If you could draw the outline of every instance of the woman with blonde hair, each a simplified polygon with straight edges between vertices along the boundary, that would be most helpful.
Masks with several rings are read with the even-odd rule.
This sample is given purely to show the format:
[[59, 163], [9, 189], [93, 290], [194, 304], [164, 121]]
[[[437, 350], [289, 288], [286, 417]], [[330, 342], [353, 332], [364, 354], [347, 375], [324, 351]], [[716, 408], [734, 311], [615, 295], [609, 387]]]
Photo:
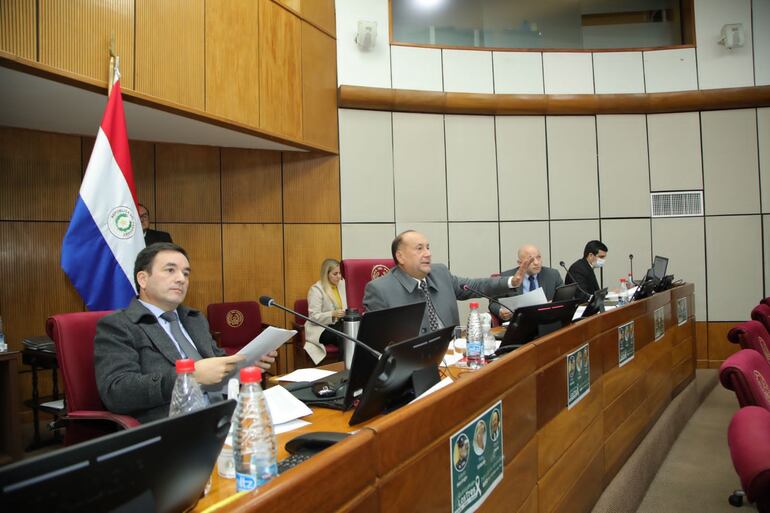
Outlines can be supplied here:
[[[341, 330], [343, 317], [347, 306], [346, 299], [345, 284], [341, 274], [339, 261], [332, 259], [327, 259], [322, 262], [320, 273], [320, 279], [310, 287], [307, 297], [309, 317], [322, 324]], [[339, 346], [341, 356], [343, 345], [336, 335], [329, 331], [308, 322], [305, 325], [305, 350], [316, 365], [326, 357], [325, 344], [333, 344]]]

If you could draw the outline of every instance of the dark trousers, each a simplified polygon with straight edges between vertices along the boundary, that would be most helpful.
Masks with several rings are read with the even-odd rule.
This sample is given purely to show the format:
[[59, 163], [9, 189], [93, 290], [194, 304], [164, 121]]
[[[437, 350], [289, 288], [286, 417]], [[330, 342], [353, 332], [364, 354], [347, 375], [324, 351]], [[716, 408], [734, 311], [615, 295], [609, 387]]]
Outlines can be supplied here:
[[[325, 346], [328, 345], [332, 345], [336, 346], [339, 350], [340, 358], [344, 358], [344, 353], [343, 355], [344, 347], [343, 340], [339, 336], [327, 329], [325, 329], [322, 333], [318, 341]], [[339, 331], [342, 331], [343, 327], [343, 320], [339, 320], [330, 326], [330, 327]]]

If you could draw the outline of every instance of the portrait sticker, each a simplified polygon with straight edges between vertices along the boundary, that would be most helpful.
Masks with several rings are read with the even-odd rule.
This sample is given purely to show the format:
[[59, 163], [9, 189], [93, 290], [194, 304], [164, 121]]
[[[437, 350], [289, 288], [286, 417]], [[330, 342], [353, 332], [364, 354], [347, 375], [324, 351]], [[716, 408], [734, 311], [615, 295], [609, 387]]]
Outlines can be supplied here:
[[622, 367], [633, 359], [635, 355], [635, 344], [634, 321], [633, 321], [618, 327], [618, 366]]
[[688, 304], [687, 297], [677, 299], [677, 322], [680, 326], [686, 323], [688, 319]]
[[665, 318], [664, 307], [660, 307], [654, 311], [654, 341], [658, 341], [664, 336], [665, 332]]
[[566, 356], [567, 364], [567, 408], [570, 409], [590, 392], [590, 369], [589, 346], [587, 343]]

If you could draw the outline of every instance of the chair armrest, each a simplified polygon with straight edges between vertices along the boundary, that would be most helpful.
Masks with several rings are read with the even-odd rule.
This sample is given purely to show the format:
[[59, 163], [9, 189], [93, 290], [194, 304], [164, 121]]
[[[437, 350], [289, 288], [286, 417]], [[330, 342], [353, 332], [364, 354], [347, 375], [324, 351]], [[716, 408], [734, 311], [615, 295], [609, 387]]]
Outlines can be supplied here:
[[113, 412], [103, 411], [78, 410], [67, 413], [65, 419], [73, 421], [88, 420], [98, 420], [109, 421], [118, 424], [124, 429], [128, 429], [142, 425], [138, 420], [131, 416], [112, 413]]

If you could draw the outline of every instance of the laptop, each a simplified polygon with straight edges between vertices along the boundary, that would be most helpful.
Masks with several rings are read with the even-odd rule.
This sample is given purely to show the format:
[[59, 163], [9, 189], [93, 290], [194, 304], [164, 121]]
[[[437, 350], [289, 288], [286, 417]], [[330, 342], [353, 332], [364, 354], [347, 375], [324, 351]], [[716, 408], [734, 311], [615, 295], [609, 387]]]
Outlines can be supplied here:
[[563, 301], [569, 300], [574, 298], [577, 287], [577, 283], [573, 283], [561, 286], [556, 288], [552, 301], [554, 302]]
[[141, 511], [164, 513], [185, 511], [193, 507], [201, 496], [226, 438], [236, 403], [232, 400], [220, 402], [190, 413], [151, 422], [135, 428], [118, 432], [5, 466], [0, 467], [0, 511], [22, 511], [32, 513], [100, 511], [118, 512]]

